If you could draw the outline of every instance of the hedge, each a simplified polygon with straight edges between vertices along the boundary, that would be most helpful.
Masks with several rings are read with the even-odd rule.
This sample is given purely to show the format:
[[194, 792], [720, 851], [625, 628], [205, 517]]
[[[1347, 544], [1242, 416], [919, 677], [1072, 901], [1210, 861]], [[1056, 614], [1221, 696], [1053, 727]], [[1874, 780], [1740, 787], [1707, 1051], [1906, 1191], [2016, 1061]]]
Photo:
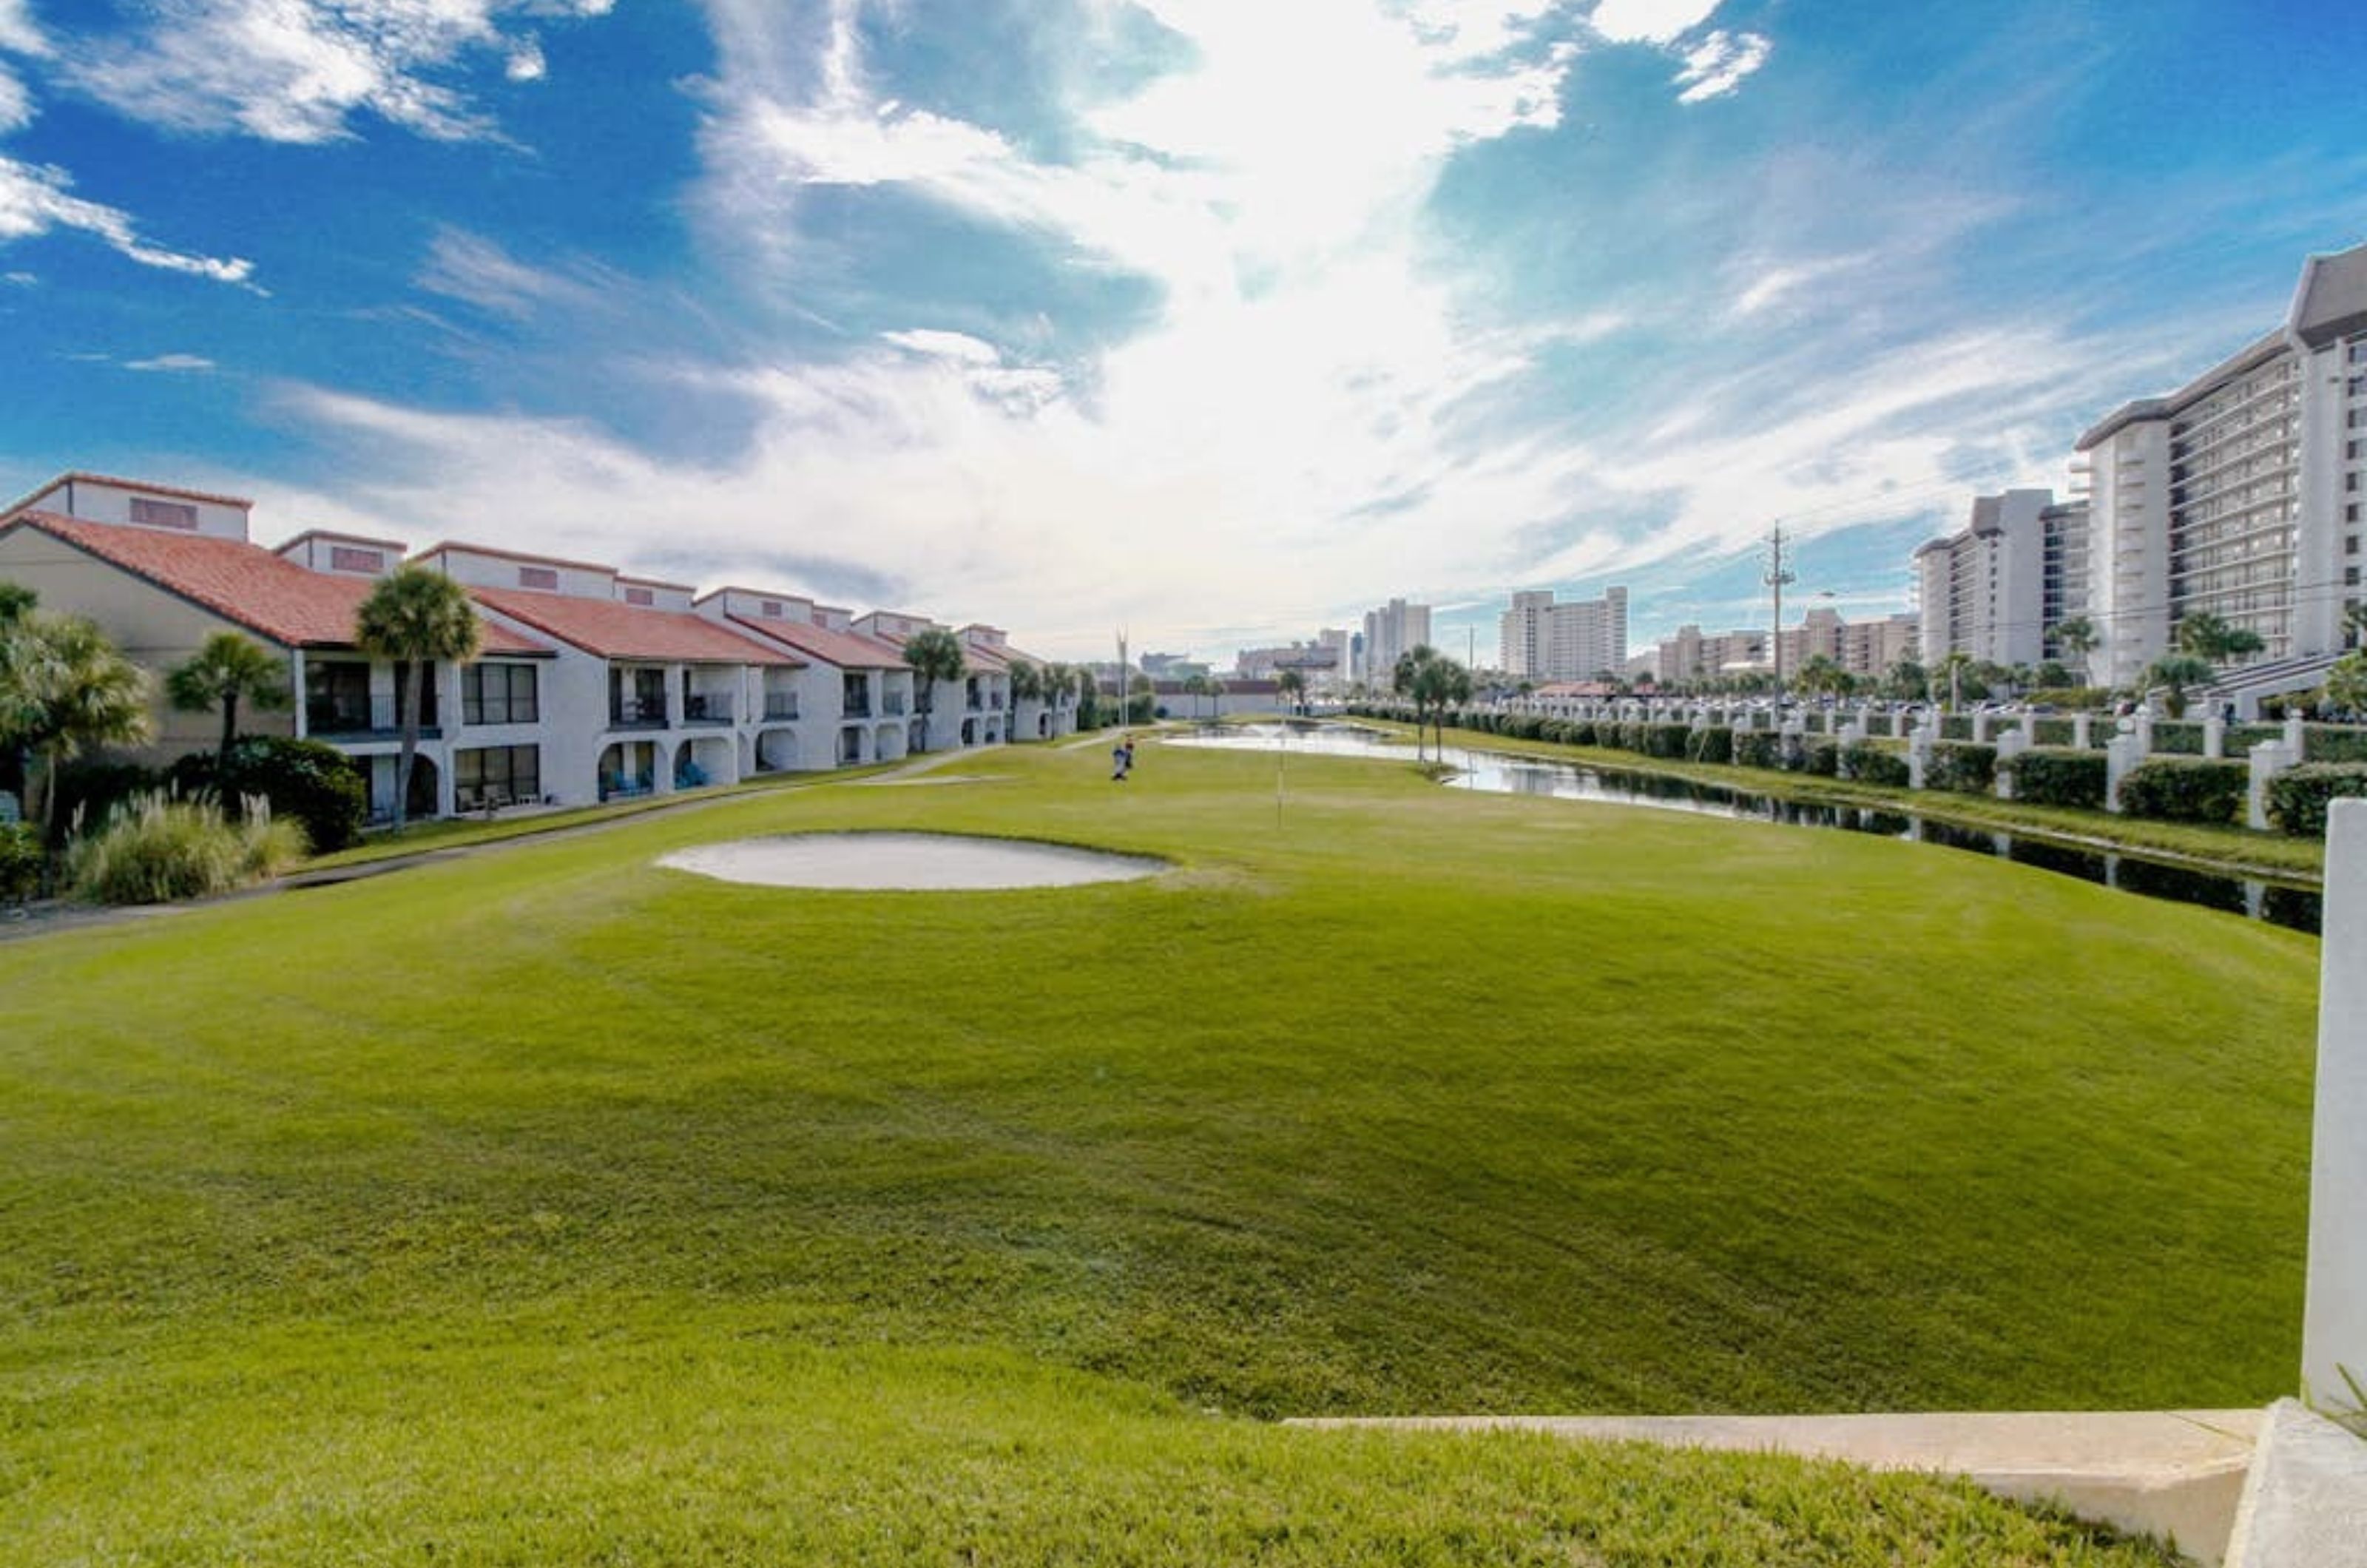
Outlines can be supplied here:
[[2033, 748], [2000, 764], [2012, 773], [2014, 798], [2033, 804], [2098, 809], [2104, 807], [2108, 784], [2108, 766], [2105, 755], [2093, 750], [2064, 746]]
[[2336, 797], [2367, 797], [2367, 763], [2305, 763], [2282, 772], [2271, 778], [2266, 792], [2266, 812], [2271, 823], [2289, 836], [2322, 838], [2326, 833], [2329, 802]]
[[1736, 765], [1772, 769], [1780, 765], [1779, 738], [1774, 732], [1750, 730], [1733, 733], [1731, 741], [1732, 760]]
[[2310, 763], [2367, 763], [2367, 727], [2313, 725], [2304, 726], [2304, 761]]
[[2200, 757], [2204, 751], [2203, 728], [2201, 723], [2182, 720], [2157, 720], [2152, 728], [2152, 750], [2157, 754]]
[[1693, 731], [1687, 744], [1686, 755], [1690, 761], [1725, 765], [1734, 761], [1734, 737], [1730, 730], [1721, 727], [1704, 726]]
[[2237, 819], [2248, 795], [2249, 768], [2246, 762], [2176, 757], [2154, 757], [2140, 764], [2121, 780], [2119, 798], [2122, 810], [2129, 815], [2164, 820], [2225, 824]]
[[1911, 775], [1908, 762], [1897, 751], [1869, 739], [1853, 743], [1843, 749], [1839, 759], [1843, 776], [1857, 782], [1902, 788], [1908, 785]]
[[1998, 750], [1992, 745], [1942, 740], [1932, 745], [1923, 781], [1926, 788], [1971, 795], [1986, 795], [1994, 793]]

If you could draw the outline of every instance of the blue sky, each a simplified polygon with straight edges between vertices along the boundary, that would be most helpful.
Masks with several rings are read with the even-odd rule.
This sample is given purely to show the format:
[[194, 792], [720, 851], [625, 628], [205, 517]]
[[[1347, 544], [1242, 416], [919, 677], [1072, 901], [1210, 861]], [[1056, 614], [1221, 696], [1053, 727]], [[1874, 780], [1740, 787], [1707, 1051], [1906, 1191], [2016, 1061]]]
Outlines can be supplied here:
[[2063, 487], [2076, 434], [2118, 402], [2169, 388], [2274, 324], [2307, 254], [2367, 242], [2367, 7], [2350, 0], [1977, 0], [1931, 6], [1854, 0], [0, 0], [0, 488], [11, 495], [67, 467], [130, 473], [254, 495], [266, 540], [317, 525], [551, 550], [698, 581], [780, 585], [847, 604], [995, 622], [1048, 656], [1093, 656], [1125, 625], [1137, 646], [1210, 655], [1340, 623], [1397, 594], [1440, 605], [1438, 640], [1457, 653], [1514, 589], [1629, 587], [1638, 643], [1692, 619], [1717, 629], [1759, 616], [1754, 545], [1774, 520], [1799, 536], [1800, 587], [1859, 616], [1906, 608], [1911, 546], [1957, 525], [1973, 493], [2014, 483]]

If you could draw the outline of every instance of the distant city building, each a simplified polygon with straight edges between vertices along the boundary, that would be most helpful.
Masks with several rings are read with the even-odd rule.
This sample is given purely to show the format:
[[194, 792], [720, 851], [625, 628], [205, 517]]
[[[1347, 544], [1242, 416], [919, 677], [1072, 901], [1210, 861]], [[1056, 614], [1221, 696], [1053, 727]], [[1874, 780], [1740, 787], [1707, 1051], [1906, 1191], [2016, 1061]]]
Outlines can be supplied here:
[[1708, 680], [1760, 670], [1772, 670], [1768, 635], [1764, 629], [1746, 628], [1721, 634], [1704, 634], [1698, 626], [1689, 624], [1660, 643], [1653, 671], [1656, 684], [1665, 686]]
[[1500, 665], [1507, 675], [1534, 682], [1592, 681], [1605, 672], [1622, 672], [1627, 661], [1627, 596], [1625, 588], [1612, 587], [1599, 599], [1556, 604], [1552, 591], [1516, 592], [1500, 620]]
[[2088, 550], [2089, 615], [2101, 639], [2095, 672], [2112, 684], [2131, 684], [2170, 647], [2175, 625], [2189, 614], [2209, 613], [2262, 637], [2262, 660], [2331, 655], [2341, 648], [2343, 614], [2362, 602], [2362, 505], [2367, 505], [2367, 245], [2307, 260], [2286, 319], [2264, 337], [2169, 395], [2126, 403], [2079, 437], [2074, 475], [2086, 478], [2091, 514]]
[[2047, 656], [2048, 630], [2065, 616], [2086, 613], [2086, 511], [2076, 502], [2059, 507], [2047, 489], [2019, 489], [1976, 499], [1968, 526], [1952, 536], [1929, 542], [1915, 552], [1921, 627], [1921, 658], [1929, 665], [1955, 653], [1999, 665], [2034, 664]]
[[1402, 599], [1392, 599], [1387, 604], [1366, 614], [1363, 619], [1363, 647], [1355, 666], [1355, 679], [1371, 688], [1386, 689], [1390, 685], [1399, 659], [1417, 646], [1430, 643], [1432, 636], [1432, 611], [1429, 605], [1410, 604]]

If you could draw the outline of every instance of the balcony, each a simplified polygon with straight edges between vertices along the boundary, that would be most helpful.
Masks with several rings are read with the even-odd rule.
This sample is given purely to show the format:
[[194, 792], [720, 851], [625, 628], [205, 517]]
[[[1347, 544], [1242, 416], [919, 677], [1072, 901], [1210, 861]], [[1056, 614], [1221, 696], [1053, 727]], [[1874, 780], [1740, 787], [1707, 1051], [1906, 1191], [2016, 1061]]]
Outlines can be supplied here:
[[646, 702], [630, 698], [612, 700], [608, 726], [612, 729], [661, 729], [668, 727], [667, 706], [663, 699]]
[[882, 711], [887, 717], [900, 717], [906, 715], [908, 708], [908, 700], [903, 694], [889, 694], [884, 698]]
[[763, 717], [767, 721], [795, 721], [799, 717], [798, 694], [794, 692], [769, 692], [764, 694]]
[[[348, 742], [400, 739], [401, 726], [394, 698], [391, 695], [364, 696], [308, 699], [305, 710], [307, 735], [317, 739]], [[422, 705], [420, 738], [440, 739], [441, 732], [433, 703]]]
[[734, 722], [735, 705], [730, 693], [685, 693], [683, 723], [685, 727], [706, 727], [727, 726]]
[[869, 718], [872, 715], [872, 709], [867, 694], [849, 693], [844, 699], [842, 708], [842, 716], [849, 718]]

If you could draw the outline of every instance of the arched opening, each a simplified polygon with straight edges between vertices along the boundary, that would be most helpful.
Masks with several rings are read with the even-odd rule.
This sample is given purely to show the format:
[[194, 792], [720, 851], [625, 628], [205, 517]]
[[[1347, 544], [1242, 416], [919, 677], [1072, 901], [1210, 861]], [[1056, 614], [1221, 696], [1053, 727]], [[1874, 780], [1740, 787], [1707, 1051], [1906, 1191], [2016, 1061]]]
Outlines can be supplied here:
[[676, 750], [673, 773], [673, 784], [675, 789], [694, 789], [714, 784], [737, 783], [732, 744], [729, 737], [705, 736], [685, 740]]
[[798, 766], [798, 746], [796, 731], [791, 728], [768, 728], [759, 733], [753, 741], [753, 771], [759, 773], [789, 771]]
[[651, 794], [655, 789], [657, 768], [656, 746], [649, 740], [611, 742], [601, 753], [596, 771], [598, 797], [602, 800]]

